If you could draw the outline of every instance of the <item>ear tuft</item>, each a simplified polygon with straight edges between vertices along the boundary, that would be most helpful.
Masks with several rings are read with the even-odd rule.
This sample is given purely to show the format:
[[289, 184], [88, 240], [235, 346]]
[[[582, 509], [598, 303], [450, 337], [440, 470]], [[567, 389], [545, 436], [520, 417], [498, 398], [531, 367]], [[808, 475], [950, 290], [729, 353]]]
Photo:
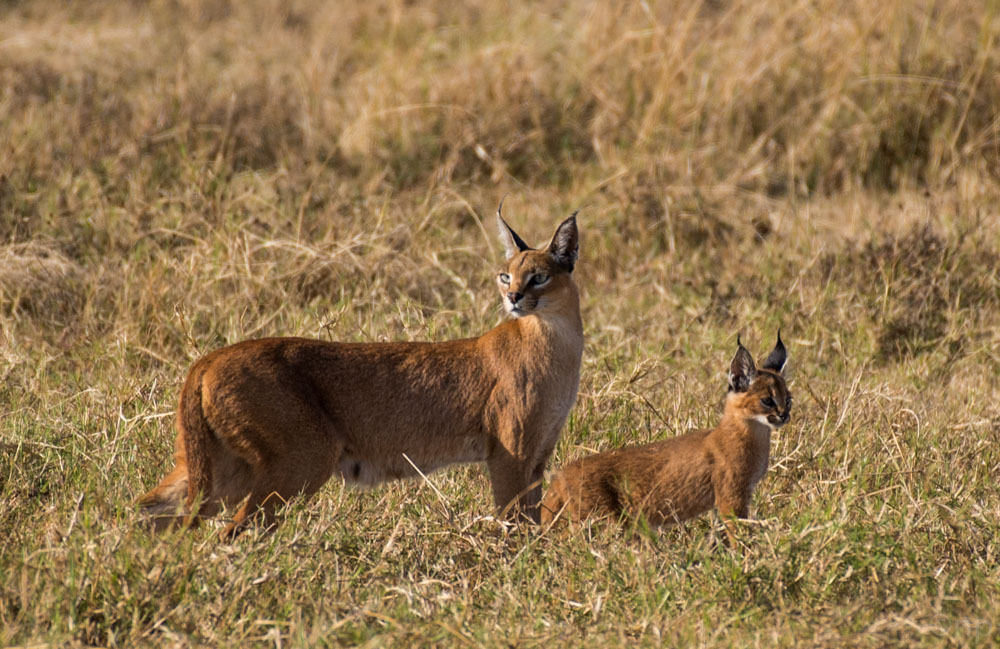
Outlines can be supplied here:
[[779, 329], [777, 338], [777, 342], [775, 347], [768, 356], [762, 367], [776, 372], [782, 374], [788, 358], [787, 351], [781, 339]]
[[578, 209], [558, 227], [548, 248], [549, 253], [556, 263], [571, 273], [578, 258], [579, 240], [576, 218], [579, 211]]
[[742, 344], [738, 335], [738, 349], [731, 363], [729, 374], [729, 389], [734, 392], [744, 392], [748, 390], [757, 373], [756, 367], [751, 354]]
[[497, 215], [497, 220], [500, 239], [505, 248], [505, 255], [508, 260], [518, 253], [531, 249], [518, 234], [506, 223], [501, 214], [503, 201], [503, 198], [498, 206]]

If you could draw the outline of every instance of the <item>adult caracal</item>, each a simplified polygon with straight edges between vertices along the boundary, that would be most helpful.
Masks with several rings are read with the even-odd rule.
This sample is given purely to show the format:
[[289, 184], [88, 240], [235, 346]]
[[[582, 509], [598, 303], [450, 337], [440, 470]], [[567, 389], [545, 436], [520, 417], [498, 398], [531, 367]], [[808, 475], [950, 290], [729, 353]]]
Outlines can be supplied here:
[[740, 342], [730, 368], [729, 387], [722, 420], [715, 429], [698, 430], [658, 442], [591, 455], [570, 463], [554, 478], [541, 506], [542, 523], [550, 523], [559, 516], [578, 520], [592, 514], [641, 515], [652, 525], [664, 525], [684, 521], [716, 507], [724, 518], [730, 543], [734, 543], [732, 516], [747, 518], [752, 491], [764, 475], [768, 465], [771, 431], [788, 422], [792, 400], [782, 374], [788, 355], [779, 335], [776, 345], [760, 369], [756, 369], [752, 356]]
[[487, 462], [496, 506], [509, 517], [523, 515], [537, 521], [543, 473], [578, 391], [583, 339], [578, 293], [571, 275], [579, 252], [575, 214], [560, 224], [547, 248], [532, 249], [506, 224], [498, 208], [497, 220], [507, 259], [496, 278], [507, 313], [515, 316], [477, 338], [442, 342], [338, 343], [298, 338], [275, 338], [246, 341], [212, 352], [195, 363], [188, 374], [179, 399], [174, 469], [140, 501], [159, 530], [174, 523], [196, 524], [198, 519], [243, 502], [223, 534], [234, 537], [255, 516], [272, 525], [277, 505], [298, 494], [312, 495], [335, 473], [349, 483], [368, 485], [417, 475], [410, 461], [424, 473], [456, 463]]

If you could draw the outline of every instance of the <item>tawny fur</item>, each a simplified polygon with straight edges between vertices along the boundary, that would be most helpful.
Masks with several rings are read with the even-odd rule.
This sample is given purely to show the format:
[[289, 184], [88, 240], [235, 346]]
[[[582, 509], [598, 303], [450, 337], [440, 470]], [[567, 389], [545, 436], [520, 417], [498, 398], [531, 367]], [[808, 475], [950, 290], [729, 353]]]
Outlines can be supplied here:
[[[731, 368], [730, 385], [721, 422], [714, 429], [696, 430], [677, 437], [640, 446], [620, 449], [588, 456], [567, 465], [554, 477], [541, 506], [542, 523], [548, 524], [558, 519], [580, 520], [592, 516], [644, 517], [650, 525], [663, 526], [687, 520], [716, 507], [725, 519], [730, 542], [734, 541], [731, 517], [748, 518], [752, 492], [768, 468], [771, 431], [788, 421], [791, 401], [782, 372], [786, 356], [779, 336], [777, 346], [761, 369], [756, 369], [748, 352], [740, 345]], [[761, 399], [771, 399], [772, 407], [763, 404]]]
[[177, 523], [195, 524], [199, 518], [242, 503], [225, 533], [235, 535], [256, 515], [271, 525], [276, 506], [299, 494], [312, 495], [333, 475], [363, 486], [416, 475], [410, 461], [425, 474], [455, 463], [486, 462], [497, 507], [512, 517], [524, 515], [537, 521], [543, 472], [577, 393], [583, 344], [578, 292], [571, 276], [578, 244], [575, 215], [561, 224], [548, 248], [531, 250], [497, 213], [507, 259], [497, 278], [507, 312], [516, 316], [479, 337], [446, 342], [336, 343], [300, 338], [276, 338], [247, 341], [214, 351], [194, 363], [180, 393], [174, 470], [139, 501], [161, 529]]

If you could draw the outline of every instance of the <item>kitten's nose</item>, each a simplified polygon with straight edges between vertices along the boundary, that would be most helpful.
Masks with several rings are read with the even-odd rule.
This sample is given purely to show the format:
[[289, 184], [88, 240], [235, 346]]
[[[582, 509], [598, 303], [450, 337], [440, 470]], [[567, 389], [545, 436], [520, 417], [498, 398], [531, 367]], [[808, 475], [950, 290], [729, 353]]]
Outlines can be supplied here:
[[512, 304], [516, 304], [520, 300], [523, 298], [523, 294], [519, 292], [509, 292], [506, 294], [508, 299]]

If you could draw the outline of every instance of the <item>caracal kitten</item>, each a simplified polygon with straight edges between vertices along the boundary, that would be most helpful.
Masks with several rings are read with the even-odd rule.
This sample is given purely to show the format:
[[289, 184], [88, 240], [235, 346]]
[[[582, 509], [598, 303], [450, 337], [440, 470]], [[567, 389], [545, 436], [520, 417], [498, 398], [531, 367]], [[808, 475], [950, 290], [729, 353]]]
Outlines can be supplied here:
[[537, 521], [543, 473], [578, 391], [583, 342], [578, 293], [572, 274], [579, 250], [575, 214], [561, 223], [547, 247], [533, 250], [506, 224], [498, 208], [497, 221], [507, 257], [496, 279], [509, 319], [477, 338], [438, 342], [343, 343], [297, 338], [271, 338], [247, 341], [211, 352], [194, 364], [187, 375], [178, 404], [175, 468], [139, 502], [160, 530], [174, 523], [195, 525], [198, 519], [241, 504], [223, 534], [234, 537], [256, 516], [273, 525], [276, 506], [299, 494], [312, 495], [334, 474], [349, 483], [368, 485], [417, 475], [458, 463], [486, 462], [496, 507], [508, 518], [524, 516]]
[[730, 543], [734, 543], [732, 517], [747, 518], [752, 491], [768, 469], [771, 431], [788, 422], [792, 400], [783, 375], [787, 354], [779, 334], [776, 346], [759, 369], [748, 351], [740, 342], [729, 372], [729, 387], [722, 420], [714, 429], [698, 430], [658, 442], [591, 455], [568, 464], [555, 476], [542, 504], [542, 522], [547, 524], [558, 518], [581, 519], [592, 515], [643, 516], [651, 525], [658, 526], [681, 522], [716, 507], [726, 523], [726, 530]]

